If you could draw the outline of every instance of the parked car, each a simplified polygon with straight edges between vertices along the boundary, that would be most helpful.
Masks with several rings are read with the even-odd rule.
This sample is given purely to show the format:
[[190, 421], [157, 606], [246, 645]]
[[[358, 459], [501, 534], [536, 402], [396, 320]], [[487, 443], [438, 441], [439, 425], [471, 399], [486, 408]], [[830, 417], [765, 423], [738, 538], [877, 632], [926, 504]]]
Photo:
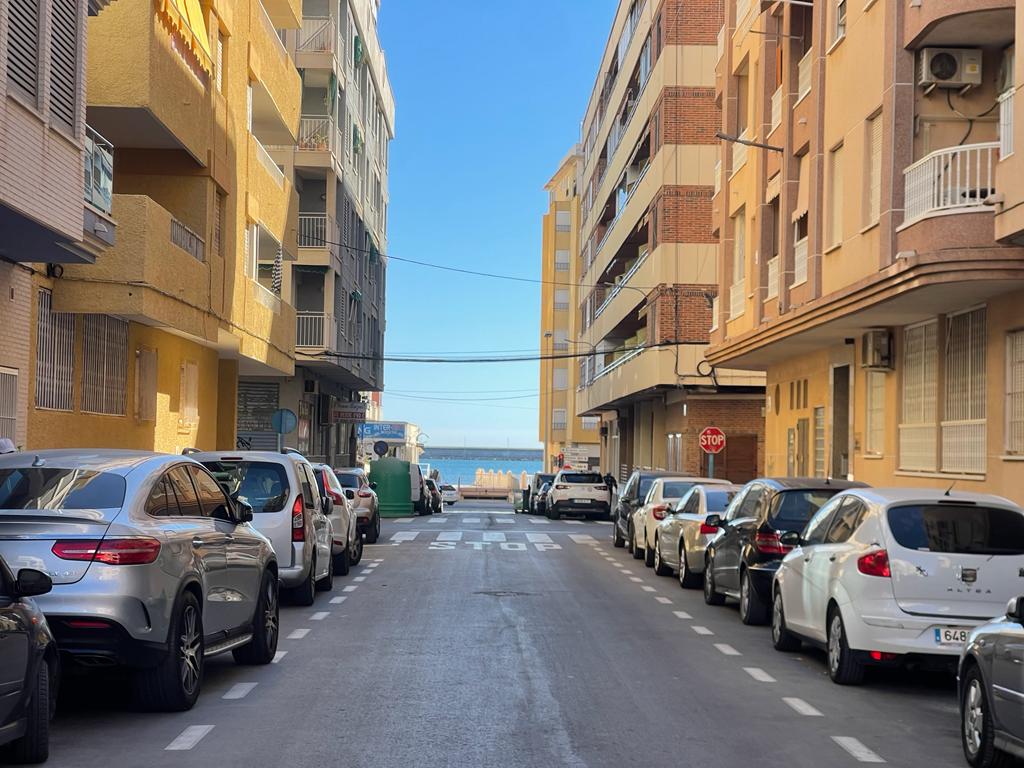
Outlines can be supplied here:
[[610, 508], [608, 487], [600, 473], [568, 470], [560, 470], [551, 483], [547, 498], [546, 509], [547, 515], [550, 519], [557, 520], [564, 514], [581, 514], [586, 517], [598, 517], [607, 518]]
[[410, 463], [410, 486], [412, 506], [416, 514], [421, 515], [425, 515], [432, 514], [429, 494], [423, 474], [419, 464], [415, 463]]
[[708, 514], [723, 514], [742, 486], [720, 483], [714, 483], [697, 483], [687, 492], [658, 524], [654, 541], [654, 566], [656, 574], [667, 576], [677, 571], [681, 587], [688, 588], [699, 586], [703, 577], [705, 549], [719, 529], [707, 526], [705, 520]]
[[537, 492], [534, 506], [538, 515], [547, 516], [547, 503], [551, 485], [550, 483], [544, 483], [539, 488]]
[[699, 483], [707, 485], [730, 485], [729, 481], [710, 478], [667, 476], [654, 479], [643, 504], [636, 509], [633, 513], [629, 528], [631, 533], [629, 541], [630, 551], [636, 559], [643, 559], [648, 567], [655, 566], [655, 534], [659, 523], [667, 517], [677, 502], [695, 485]]
[[746, 624], [762, 624], [768, 622], [772, 579], [776, 567], [773, 562], [781, 559], [791, 548], [779, 540], [783, 533], [802, 529], [824, 503], [841, 491], [850, 488], [866, 487], [864, 483], [824, 478], [760, 478], [747, 483], [731, 503], [724, 515], [712, 514], [705, 519], [706, 526], [720, 528], [720, 534], [709, 543], [705, 558], [704, 599], [710, 605], [721, 605], [729, 597], [739, 600], [741, 620]]
[[972, 630], [961, 653], [958, 671], [958, 681], [962, 745], [967, 762], [975, 768], [991, 768], [1010, 764], [1011, 756], [1024, 759], [1024, 721], [1021, 717], [1021, 702], [1024, 698], [1024, 679], [1020, 673], [1024, 662], [1024, 598], [1019, 596], [1010, 600], [1003, 615]]
[[634, 470], [619, 495], [612, 513], [612, 519], [613, 543], [615, 547], [624, 547], [630, 538], [629, 526], [632, 519], [633, 512], [641, 506], [647, 495], [654, 480], [660, 477], [672, 476], [677, 473], [662, 471], [640, 470]]
[[425, 482], [429, 496], [429, 501], [431, 514], [439, 514], [443, 512], [444, 503], [442, 499], [442, 495], [440, 489], [435, 480], [427, 478]]
[[360, 532], [365, 535], [366, 543], [375, 544], [379, 538], [380, 530], [379, 502], [376, 492], [376, 483], [369, 482], [365, 472], [360, 468], [335, 468], [335, 474], [343, 487], [354, 491], [356, 507], [357, 523]]
[[459, 492], [457, 488], [450, 484], [442, 484], [440, 487], [443, 503], [449, 505], [454, 505], [460, 498]]
[[897, 664], [910, 660], [956, 659], [974, 628], [1003, 613], [1007, 600], [1024, 589], [1024, 511], [1012, 502], [995, 496], [928, 489], [857, 489], [840, 494], [817, 513], [801, 534], [787, 532], [782, 543], [794, 546], [778, 568], [774, 584], [773, 641], [777, 650], [795, 650], [803, 640], [826, 647], [830, 678], [841, 685], [861, 682], [866, 664]]
[[204, 464], [234, 497], [246, 502], [254, 510], [253, 525], [271, 541], [279, 562], [279, 578], [281, 587], [287, 590], [293, 602], [306, 607], [314, 603], [316, 590], [329, 591], [333, 585], [334, 568], [332, 527], [329, 519], [333, 504], [330, 497], [321, 497], [311, 464], [297, 452], [287, 450], [281, 453], [268, 451], [204, 452], [191, 453], [190, 457]]
[[552, 473], [535, 473], [532, 477], [529, 487], [530, 491], [529, 504], [528, 513], [542, 515], [547, 511], [539, 509], [537, 503], [539, 494], [541, 489], [544, 484], [550, 484], [554, 479], [555, 475]]
[[44, 616], [32, 598], [46, 594], [52, 590], [52, 581], [46, 573], [30, 568], [21, 568], [16, 579], [0, 556], [0, 746], [15, 763], [40, 763], [48, 759], [50, 719], [55, 708], [59, 675], [59, 658], [56, 643]]
[[0, 456], [0, 553], [19, 579], [23, 568], [43, 568], [54, 582], [52, 591], [37, 598], [65, 660], [93, 668], [120, 664], [136, 670], [133, 677], [140, 704], [146, 709], [185, 710], [193, 706], [200, 692], [205, 658], [231, 650], [239, 664], [268, 664], [274, 657], [278, 639], [278, 560], [269, 540], [252, 526], [253, 512], [247, 503], [230, 499], [208, 470], [188, 457], [113, 450], [53, 450]]
[[348, 575], [350, 567], [360, 563], [363, 551], [363, 538], [358, 529], [354, 503], [355, 494], [348, 488], [353, 497], [351, 502], [346, 494], [346, 490], [341, 484], [331, 467], [325, 464], [313, 464], [313, 473], [321, 496], [329, 496], [332, 502], [332, 510], [329, 517], [332, 531], [332, 554], [335, 574]]

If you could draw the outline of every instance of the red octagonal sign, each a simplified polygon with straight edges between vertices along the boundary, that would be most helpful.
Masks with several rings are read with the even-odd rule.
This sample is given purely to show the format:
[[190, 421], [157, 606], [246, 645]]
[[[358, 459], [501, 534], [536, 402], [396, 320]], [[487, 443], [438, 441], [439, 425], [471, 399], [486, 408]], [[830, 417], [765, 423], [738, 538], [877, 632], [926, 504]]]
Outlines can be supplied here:
[[699, 444], [701, 449], [708, 454], [718, 454], [726, 448], [726, 435], [722, 430], [716, 427], [711, 426], [706, 428], [699, 434]]

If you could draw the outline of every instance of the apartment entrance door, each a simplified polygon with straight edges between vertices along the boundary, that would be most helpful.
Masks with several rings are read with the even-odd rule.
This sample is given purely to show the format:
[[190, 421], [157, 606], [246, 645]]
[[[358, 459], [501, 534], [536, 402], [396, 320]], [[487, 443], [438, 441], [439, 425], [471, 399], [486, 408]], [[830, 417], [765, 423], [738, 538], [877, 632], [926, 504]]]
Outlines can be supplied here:
[[832, 428], [830, 477], [846, 478], [850, 470], [850, 449], [851, 395], [851, 367], [847, 365], [833, 366], [831, 387], [832, 397]]

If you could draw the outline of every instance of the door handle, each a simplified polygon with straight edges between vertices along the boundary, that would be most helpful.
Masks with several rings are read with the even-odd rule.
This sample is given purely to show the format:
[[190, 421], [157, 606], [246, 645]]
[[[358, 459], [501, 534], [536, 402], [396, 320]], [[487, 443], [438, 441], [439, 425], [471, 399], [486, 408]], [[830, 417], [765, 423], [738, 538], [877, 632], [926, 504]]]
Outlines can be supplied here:
[[206, 546], [207, 542], [203, 539], [199, 537], [194, 537], [192, 540], [192, 544], [194, 548], [201, 548]]
[[829, 557], [829, 561], [831, 562], [835, 562], [837, 558], [836, 555], [832, 555]]

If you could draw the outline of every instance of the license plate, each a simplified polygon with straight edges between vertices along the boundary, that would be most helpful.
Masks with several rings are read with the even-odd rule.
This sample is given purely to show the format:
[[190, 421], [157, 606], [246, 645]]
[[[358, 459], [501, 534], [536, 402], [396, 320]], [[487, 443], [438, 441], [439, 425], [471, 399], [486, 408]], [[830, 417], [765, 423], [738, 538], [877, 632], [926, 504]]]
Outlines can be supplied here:
[[593, 501], [590, 499], [577, 499], [576, 498], [575, 503], [580, 504], [589, 504]]
[[970, 629], [966, 628], [948, 627], [934, 628], [935, 640], [938, 645], [962, 645], [966, 642]]

